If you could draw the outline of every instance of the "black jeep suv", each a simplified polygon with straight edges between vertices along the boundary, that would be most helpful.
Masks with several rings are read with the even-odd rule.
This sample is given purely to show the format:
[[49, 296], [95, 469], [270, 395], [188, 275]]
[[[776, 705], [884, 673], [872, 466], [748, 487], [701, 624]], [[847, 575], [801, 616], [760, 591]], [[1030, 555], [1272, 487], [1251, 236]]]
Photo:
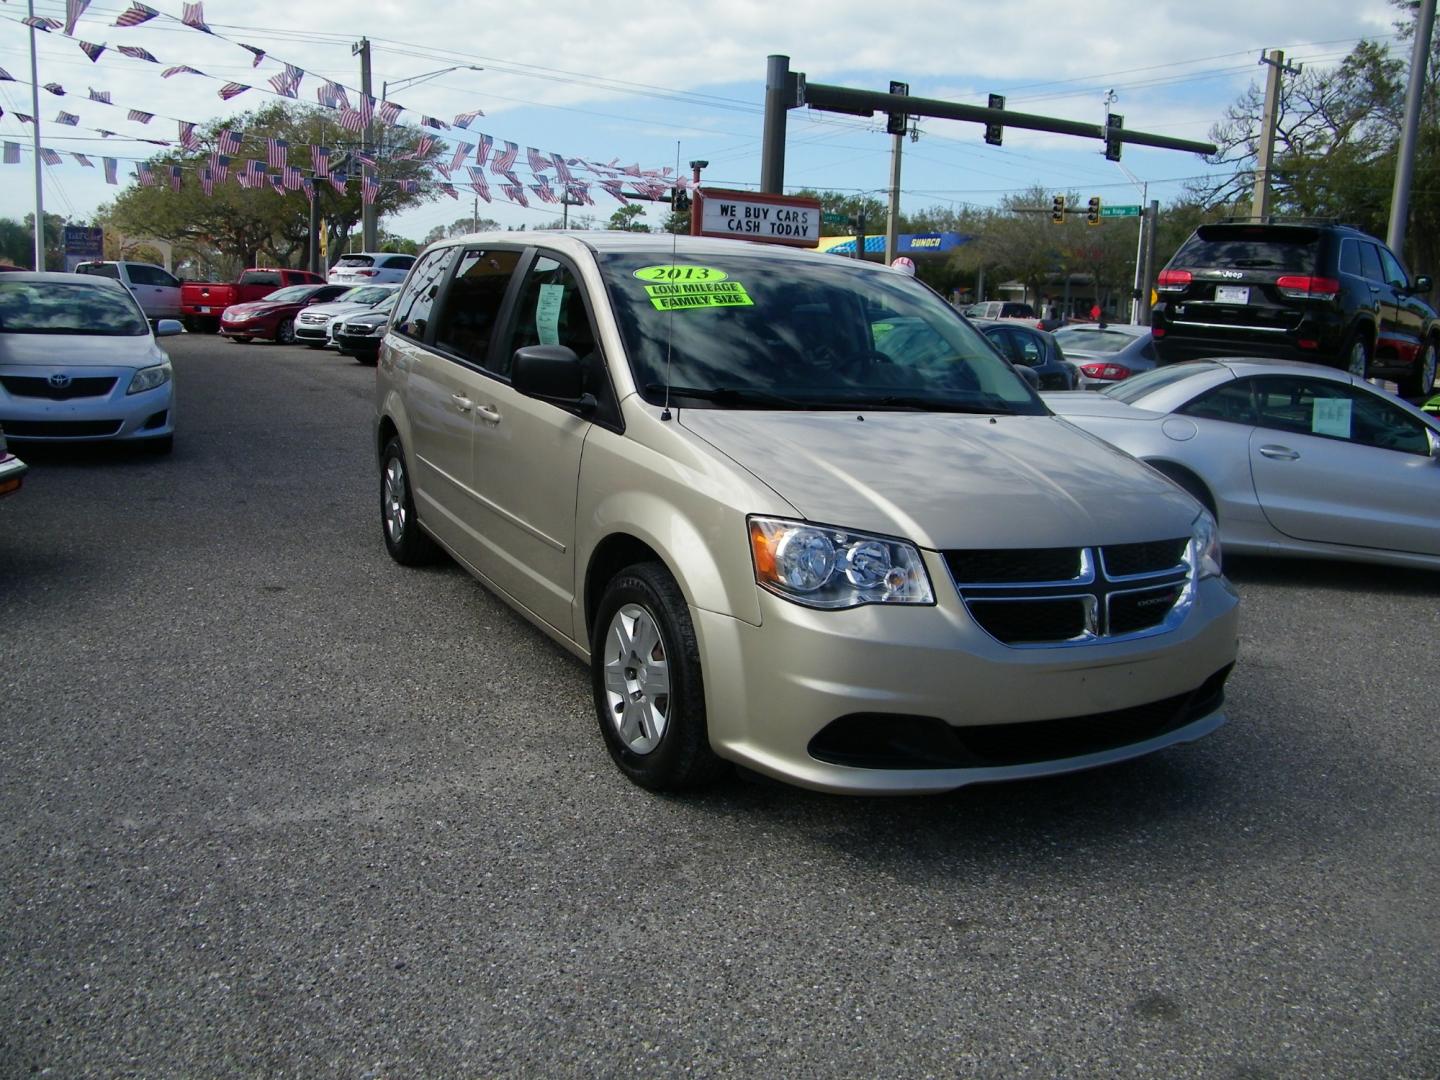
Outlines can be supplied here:
[[1394, 379], [1406, 397], [1429, 395], [1435, 381], [1440, 324], [1436, 311], [1420, 297], [1432, 288], [1429, 276], [1411, 278], [1399, 260], [1384, 244], [1353, 227], [1333, 224], [1227, 223], [1201, 225], [1158, 275], [1151, 326], [1161, 365], [1203, 356], [1247, 356], [1303, 360], [1343, 368], [1358, 376]]

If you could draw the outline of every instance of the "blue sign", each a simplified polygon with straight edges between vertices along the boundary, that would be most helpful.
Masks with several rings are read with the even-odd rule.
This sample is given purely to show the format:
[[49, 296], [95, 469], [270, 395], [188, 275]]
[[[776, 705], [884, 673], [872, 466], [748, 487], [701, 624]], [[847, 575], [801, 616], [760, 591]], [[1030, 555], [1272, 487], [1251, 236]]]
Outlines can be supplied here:
[[[955, 232], [940, 232], [920, 234], [900, 234], [897, 238], [897, 254], [922, 255], [950, 252], [971, 241], [973, 237]], [[866, 235], [864, 252], [883, 255], [885, 250], [885, 237], [881, 235]], [[855, 240], [851, 238], [824, 249], [827, 253], [853, 255], [855, 251]]]

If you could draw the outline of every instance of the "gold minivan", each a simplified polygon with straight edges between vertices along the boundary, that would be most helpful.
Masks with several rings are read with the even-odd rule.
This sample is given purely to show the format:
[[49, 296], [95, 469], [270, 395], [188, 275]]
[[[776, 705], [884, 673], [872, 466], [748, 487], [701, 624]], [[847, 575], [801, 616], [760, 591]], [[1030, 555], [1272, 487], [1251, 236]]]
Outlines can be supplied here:
[[1223, 688], [1237, 652], [1237, 597], [1222, 574], [1215, 522], [1199, 503], [1154, 471], [1060, 420], [956, 310], [911, 276], [844, 258], [753, 243], [613, 232], [504, 233], [443, 240], [418, 258], [401, 291], [378, 357], [375, 432], [384, 543], [407, 566], [447, 554], [590, 668], [599, 729], [614, 760], [630, 779], [653, 790], [690, 787], [718, 777], [733, 763], [808, 787], [837, 792], [920, 792], [1090, 768], [1199, 738], [1223, 724]]

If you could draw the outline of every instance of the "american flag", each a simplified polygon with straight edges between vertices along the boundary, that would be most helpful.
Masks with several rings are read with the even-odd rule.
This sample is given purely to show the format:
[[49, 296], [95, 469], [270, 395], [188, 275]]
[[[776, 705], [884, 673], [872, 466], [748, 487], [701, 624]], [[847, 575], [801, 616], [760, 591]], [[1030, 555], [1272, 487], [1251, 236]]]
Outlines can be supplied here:
[[317, 145], [312, 145], [312, 168], [316, 177], [323, 178], [329, 174], [329, 161], [330, 151], [328, 147]]
[[94, 168], [93, 163], [85, 154], [77, 152], [71, 152], [71, 156], [83, 167]]
[[118, 17], [113, 25], [119, 27], [134, 27], [159, 16], [159, 11], [135, 0], [129, 8]]
[[436, 130], [448, 130], [450, 126], [445, 121], [432, 117], [422, 115], [421, 124]]
[[269, 167], [276, 171], [283, 171], [288, 163], [288, 143], [285, 139], [270, 137], [267, 141], [267, 159]]
[[418, 139], [414, 150], [410, 156], [415, 159], [422, 159], [427, 158], [434, 148], [437, 140], [430, 136], [426, 135], [421, 135]]
[[552, 157], [553, 165], [556, 171], [556, 175], [557, 181], [563, 184], [568, 184], [573, 181], [573, 176], [563, 156], [555, 153]]
[[290, 190], [297, 190], [301, 187], [302, 177], [301, 171], [298, 167], [287, 165], [283, 169], [283, 178], [284, 186]]
[[139, 162], [136, 166], [136, 173], [140, 186], [156, 186], [156, 179], [149, 164]]
[[449, 181], [453, 170], [445, 163], [437, 161], [433, 163], [433, 167]]
[[203, 13], [203, 4], [199, 2], [192, 3], [186, 2], [182, 4], [183, 9], [182, 22], [186, 25], [206, 33], [212, 33], [211, 28], [205, 23]]
[[528, 208], [529, 202], [525, 194], [525, 190], [522, 184], [517, 183], [515, 184], [504, 184], [499, 187], [503, 195], [510, 200]]
[[56, 123], [69, 126], [77, 126], [79, 121], [79, 116], [61, 110], [56, 117]]
[[162, 73], [162, 78], [169, 78], [175, 75], [183, 73], [188, 73], [202, 75], [206, 74], [188, 65], [181, 64], [166, 68]]
[[52, 82], [43, 84], [43, 88], [55, 96], [65, 96], [65, 91], [62, 85]]
[[210, 169], [215, 180], [223, 183], [228, 177], [231, 158], [223, 154], [215, 153], [210, 156]]
[[368, 126], [372, 121], [376, 102], [374, 98], [367, 94], [361, 94], [358, 110], [361, 117], [362, 126]]
[[[118, 135], [118, 133], [107, 129], [95, 129], [102, 138], [107, 138]], [[17, 114], [22, 119], [26, 119], [22, 114]]]
[[314, 181], [308, 177], [303, 177], [301, 181], [301, 186], [309, 201], [313, 202], [316, 190]]
[[372, 177], [366, 176], [362, 181], [362, 201], [363, 205], [373, 205], [378, 195], [379, 185]]
[[116, 48], [123, 54], [133, 58], [159, 64], [160, 62], [156, 57], [147, 50], [141, 47], [128, 45], [121, 45]]
[[295, 99], [298, 95], [298, 89], [305, 73], [302, 69], [290, 64], [286, 64], [283, 72], [271, 77], [268, 82], [278, 95]]
[[623, 193], [623, 182], [616, 180], [601, 180], [600, 186], [619, 201], [622, 205], [629, 205], [629, 201]]
[[179, 140], [182, 146], [188, 149], [197, 149], [199, 140], [196, 134], [196, 123], [178, 120], [179, 130]]
[[479, 140], [476, 151], [475, 162], [477, 167], [483, 169], [488, 159], [493, 146], [493, 138], [489, 135], [481, 134]]
[[108, 184], [114, 185], [118, 184], [117, 173], [117, 159], [110, 157], [102, 157], [102, 165], [106, 182]]
[[249, 85], [232, 82], [227, 82], [222, 87], [218, 93], [221, 98], [228, 101], [252, 88]]
[[581, 202], [589, 206], [595, 206], [594, 201], [589, 192], [589, 184], [576, 181], [567, 186], [566, 192], [572, 202]]
[[252, 183], [263, 180], [267, 174], [266, 164], [256, 159], [248, 159], [245, 167], [244, 174], [248, 176]]
[[62, 28], [63, 24], [60, 21], [52, 18], [33, 16], [29, 16], [20, 20], [25, 25], [44, 32], [48, 32], [54, 29]]
[[472, 111], [462, 113], [456, 115], [453, 121], [453, 126], [462, 129], [468, 129], [468, 125], [476, 118], [485, 115], [482, 110], [477, 109]]
[[[34, 124], [34, 117], [31, 116], [22, 112], [17, 112], [14, 114], [20, 122], [25, 123]], [[105, 134], [102, 129], [102, 136]], [[109, 134], [114, 134], [113, 132]]]
[[418, 181], [413, 179], [401, 179], [398, 183], [401, 192], [407, 194], [414, 194], [418, 192], [419, 186]]
[[552, 161], [533, 147], [527, 147], [527, 161], [532, 174], [538, 177], [552, 167]]
[[172, 164], [169, 169], [170, 177], [170, 186], [173, 191], [180, 192], [182, 181], [182, 171], [181, 166], [177, 164]]
[[321, 105], [332, 108], [350, 108], [348, 98], [344, 87], [332, 81], [326, 80], [316, 91], [318, 101]]
[[234, 132], [227, 128], [221, 128], [216, 139], [216, 152], [223, 155], [236, 155], [239, 151], [242, 140], [241, 134]]
[[6, 70], [0, 67], [0, 81], [16, 81]]
[[385, 101], [380, 103], [377, 114], [378, 120], [386, 126], [395, 126], [403, 107], [391, 101]]
[[5, 164], [18, 164], [20, 160], [20, 144], [12, 141], [5, 141], [3, 160]]
[[458, 145], [449, 164], [449, 169], [452, 171], [458, 168], [462, 162], [473, 148], [473, 144], [461, 141]]
[[343, 196], [346, 192], [348, 177], [347, 173], [343, 171], [330, 173], [326, 178], [336, 192]]
[[199, 174], [200, 183], [205, 195], [209, 196], [213, 195], [213, 191], [215, 180], [214, 175], [209, 167], [202, 167]]
[[369, 153], [357, 150], [352, 152], [352, 156], [363, 165], [373, 168], [378, 167], [378, 162], [375, 156]]
[[347, 106], [341, 108], [338, 122], [342, 128], [354, 134], [364, 133], [365, 125], [364, 119], [360, 111]]
[[265, 51], [256, 47], [242, 43], [237, 43], [240, 47], [250, 52], [253, 56], [252, 67], [258, 67], [266, 55]]
[[66, 35], [73, 35], [75, 25], [88, 7], [91, 0], [66, 0], [66, 10], [65, 31]]
[[436, 185], [436, 188], [453, 199], [459, 199], [458, 190], [450, 183], [440, 183]]
[[286, 195], [286, 189], [280, 176], [272, 176], [269, 178], [272, 189], [278, 194], [282, 195]]
[[87, 56], [93, 62], [97, 62], [99, 58], [106, 50], [107, 46], [83, 41], [76, 42], [79, 47]]
[[472, 166], [467, 169], [471, 178], [471, 186], [474, 192], [488, 203], [491, 202], [491, 194], [482, 168]]
[[[506, 140], [504, 151], [494, 159], [491, 165], [491, 173], [503, 175], [508, 174], [513, 168], [519, 152], [518, 144]], [[512, 179], [513, 184], [519, 182]]]
[[127, 119], [136, 122], [143, 124], [147, 124], [155, 115], [136, 109], [130, 109], [127, 114]]
[[111, 104], [111, 96], [109, 91], [102, 91], [91, 88], [87, 90], [89, 100], [106, 104]]
[[53, 150], [48, 148], [41, 148], [40, 155], [45, 164], [52, 166], [59, 165], [62, 160], [59, 154]]
[[546, 181], [544, 177], [537, 178], [543, 182], [531, 184], [531, 190], [543, 201], [547, 203], [553, 203], [557, 202], [557, 196]]

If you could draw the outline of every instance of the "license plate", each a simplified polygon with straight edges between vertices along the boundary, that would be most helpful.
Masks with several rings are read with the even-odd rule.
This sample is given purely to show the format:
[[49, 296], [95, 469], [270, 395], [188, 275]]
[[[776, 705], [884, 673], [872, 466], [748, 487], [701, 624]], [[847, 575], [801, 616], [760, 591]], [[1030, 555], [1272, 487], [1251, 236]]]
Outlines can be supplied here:
[[1218, 285], [1215, 290], [1215, 301], [1219, 303], [1248, 304], [1250, 291], [1249, 287], [1237, 286], [1228, 286]]
[[199, 313], [206, 314], [210, 313], [210, 308], [207, 306], [201, 306], [197, 308]]

